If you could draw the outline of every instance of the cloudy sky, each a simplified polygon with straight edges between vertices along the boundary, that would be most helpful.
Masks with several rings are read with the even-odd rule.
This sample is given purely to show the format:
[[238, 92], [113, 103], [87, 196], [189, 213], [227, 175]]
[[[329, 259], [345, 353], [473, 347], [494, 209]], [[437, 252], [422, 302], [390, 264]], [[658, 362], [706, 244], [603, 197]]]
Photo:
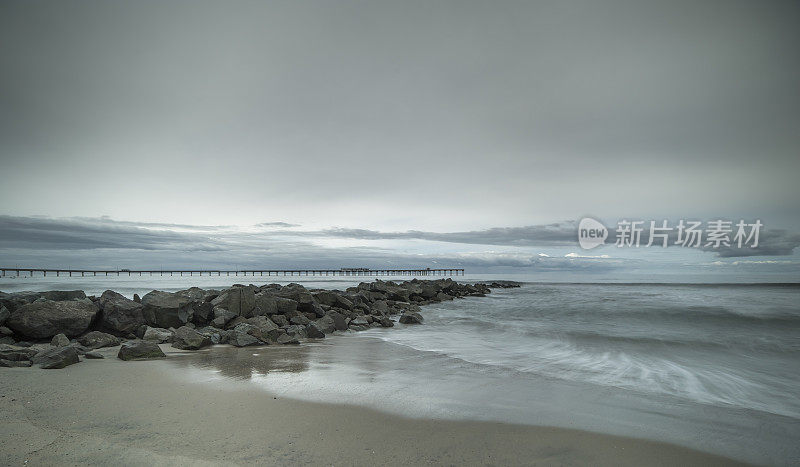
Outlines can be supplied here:
[[[779, 270], [800, 278], [796, 248], [800, 241], [800, 52], [800, 5], [797, 1], [547, 2], [352, 1], [218, 2], [186, 1], [6, 1], [0, 10], [0, 263], [48, 266], [131, 266], [213, 265], [281, 267], [456, 264], [482, 269], [544, 270], [551, 267], [609, 269], [615, 264], [755, 265], [753, 270]], [[589, 214], [612, 226], [620, 219], [759, 219], [765, 224], [763, 248], [746, 252], [600, 248], [584, 253], [575, 242], [576, 221]]]

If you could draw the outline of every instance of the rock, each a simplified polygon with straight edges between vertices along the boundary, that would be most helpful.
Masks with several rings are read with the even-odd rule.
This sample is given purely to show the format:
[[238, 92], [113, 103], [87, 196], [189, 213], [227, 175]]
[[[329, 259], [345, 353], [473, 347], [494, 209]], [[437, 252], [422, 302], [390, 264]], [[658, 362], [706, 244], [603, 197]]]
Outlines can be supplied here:
[[146, 341], [150, 341], [158, 343], [166, 343], [172, 341], [172, 332], [166, 329], [160, 328], [148, 327], [143, 334], [142, 339]]
[[380, 318], [379, 322], [382, 327], [392, 327], [394, 326], [394, 322], [388, 317], [385, 316]]
[[4, 344], [11, 345], [15, 344], [16, 342], [13, 337], [9, 336], [3, 336], [1, 337], [0, 338], [0, 344]]
[[64, 347], [69, 345], [70, 344], [70, 340], [63, 334], [56, 334], [51, 341], [51, 346], [56, 347]]
[[39, 367], [45, 369], [60, 369], [79, 362], [80, 361], [78, 353], [75, 348], [67, 346], [68, 347], [63, 347], [53, 348], [37, 353], [31, 360], [33, 364], [39, 364]]
[[291, 325], [285, 328], [285, 332], [290, 336], [298, 338], [303, 338], [307, 337], [306, 327], [299, 325]]
[[366, 316], [360, 315], [359, 315], [350, 321], [349, 325], [352, 326], [365, 326], [369, 325], [369, 322]]
[[203, 347], [210, 346], [212, 343], [211, 338], [198, 332], [195, 330], [186, 326], [182, 326], [174, 332], [173, 337], [172, 347], [184, 350], [197, 350]]
[[41, 293], [41, 297], [47, 300], [57, 301], [80, 300], [87, 298], [84, 292], [80, 290], [76, 290], [72, 291], [49, 291]]
[[152, 291], [144, 296], [142, 299], [144, 317], [147, 323], [151, 326], [165, 328], [173, 327], [177, 328], [182, 326], [189, 322], [192, 316], [193, 308], [191, 299], [177, 293], [171, 293], [159, 291]]
[[10, 360], [0, 359], [0, 367], [28, 367], [32, 366], [32, 362], [29, 360], [24, 360], [16, 361]]
[[95, 351], [89, 351], [84, 354], [84, 357], [88, 359], [102, 359], [106, 358], [100, 353]]
[[11, 312], [4, 306], [0, 306], [0, 325], [3, 325], [10, 316]]
[[280, 335], [279, 335], [277, 339], [277, 343], [283, 345], [296, 345], [300, 344], [300, 343], [299, 339], [295, 336], [291, 336], [285, 333]]
[[335, 321], [331, 316], [327, 315], [316, 320], [315, 322], [320, 329], [326, 334], [330, 334], [336, 330]]
[[302, 314], [298, 312], [298, 313], [294, 314], [289, 320], [290, 323], [296, 325], [300, 325], [304, 326], [308, 324], [310, 321], [307, 317]]
[[106, 347], [112, 347], [120, 344], [120, 340], [116, 337], [110, 334], [98, 331], [92, 331], [78, 338], [78, 342], [82, 345], [90, 349], [96, 349]]
[[227, 338], [228, 332], [211, 326], [207, 326], [196, 330], [198, 332], [206, 336], [211, 340], [212, 345], [219, 344], [223, 342], [224, 338]]
[[247, 323], [252, 325], [259, 329], [261, 335], [257, 337], [265, 341], [274, 341], [281, 333], [279, 327], [270, 319], [264, 316], [256, 316], [246, 320]]
[[38, 301], [22, 305], [12, 312], [6, 323], [16, 334], [27, 338], [38, 339], [50, 338], [57, 334], [62, 333], [69, 337], [80, 335], [88, 329], [98, 312], [97, 306], [88, 300], [54, 301], [43, 299]]
[[306, 327], [306, 333], [309, 338], [324, 338], [325, 334], [319, 325], [315, 322], [310, 322]]
[[321, 304], [348, 310], [353, 310], [353, 304], [354, 303], [340, 294], [332, 291], [319, 291], [312, 294], [315, 299]]
[[399, 319], [399, 322], [403, 324], [422, 324], [423, 318], [419, 313], [413, 312], [404, 312]]
[[284, 327], [289, 325], [290, 324], [288, 319], [283, 315], [273, 315], [272, 314], [271, 319], [274, 323], [280, 327]]
[[257, 345], [261, 344], [261, 341], [249, 333], [250, 329], [256, 329], [254, 326], [244, 323], [231, 330], [228, 336], [227, 342], [232, 345], [239, 347]]
[[133, 301], [137, 303], [141, 303], [141, 299], [139, 295], [138, 294], [134, 294], [133, 297]]
[[251, 317], [255, 304], [255, 286], [234, 286], [212, 300], [211, 303], [214, 307], [221, 307], [236, 315], [242, 316], [246, 318]]
[[107, 289], [100, 297], [99, 302], [101, 309], [101, 325], [111, 332], [126, 335], [135, 333], [138, 328], [146, 323], [143, 311], [143, 305], [136, 301], [128, 299], [120, 294]]
[[166, 356], [156, 342], [145, 340], [135, 340], [133, 341], [128, 341], [122, 345], [117, 355], [119, 359], [127, 361], [136, 360], [144, 360], [166, 358]]
[[38, 350], [28, 347], [24, 347], [12, 345], [0, 344], [0, 359], [12, 361], [25, 361], [30, 360], [34, 355], [38, 353]]
[[335, 329], [339, 331], [343, 331], [348, 329], [348, 323], [346, 317], [340, 313], [336, 312], [331, 312], [327, 315], [333, 319]]
[[3, 326], [0, 326], [0, 336], [11, 336], [13, 333], [13, 331], [7, 327]]

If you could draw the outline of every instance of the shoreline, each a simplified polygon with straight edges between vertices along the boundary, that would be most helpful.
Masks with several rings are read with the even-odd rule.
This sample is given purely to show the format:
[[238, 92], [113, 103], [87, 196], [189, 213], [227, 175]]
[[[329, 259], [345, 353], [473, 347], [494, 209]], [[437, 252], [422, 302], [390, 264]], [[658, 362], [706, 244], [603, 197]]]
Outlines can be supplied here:
[[[171, 360], [131, 362], [108, 358], [85, 365], [75, 365], [58, 372], [32, 371], [21, 368], [8, 369], [0, 383], [0, 437], [6, 441], [0, 452], [0, 463], [35, 465], [73, 463], [140, 465], [181, 465], [242, 463], [356, 465], [374, 464], [401, 465], [428, 463], [474, 465], [478, 464], [655, 465], [746, 465], [730, 459], [666, 443], [568, 429], [489, 422], [408, 418], [354, 405], [302, 401], [272, 394], [242, 381], [225, 380], [224, 384], [188, 381], [187, 370], [172, 364]], [[186, 353], [161, 345], [176, 360]], [[108, 357], [114, 357], [117, 346], [100, 350]]]

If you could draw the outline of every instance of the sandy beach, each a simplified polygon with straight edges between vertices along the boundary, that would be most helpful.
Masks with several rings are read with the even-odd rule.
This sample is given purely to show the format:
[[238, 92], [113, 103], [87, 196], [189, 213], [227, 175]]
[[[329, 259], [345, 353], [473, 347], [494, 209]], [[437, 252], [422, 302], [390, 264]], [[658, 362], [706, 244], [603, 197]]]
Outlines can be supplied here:
[[149, 465], [266, 464], [349, 465], [417, 465], [421, 464], [480, 465], [735, 465], [729, 459], [663, 443], [564, 429], [481, 422], [410, 419], [355, 406], [312, 403], [277, 397], [242, 381], [228, 380], [218, 384], [192, 382], [187, 366], [173, 363], [193, 356], [162, 345], [169, 358], [161, 361], [124, 362], [115, 358], [117, 348], [102, 349], [106, 359], [89, 361], [57, 371], [19, 368], [4, 369], [0, 385], [0, 439], [4, 440], [0, 455], [0, 465], [67, 465], [84, 464]]

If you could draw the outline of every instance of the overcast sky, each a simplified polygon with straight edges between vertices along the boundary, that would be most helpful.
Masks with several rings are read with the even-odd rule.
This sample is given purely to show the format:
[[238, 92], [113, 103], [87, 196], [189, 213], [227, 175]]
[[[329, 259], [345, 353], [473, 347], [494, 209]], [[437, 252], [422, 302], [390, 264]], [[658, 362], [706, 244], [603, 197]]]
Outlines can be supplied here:
[[[167, 240], [179, 263], [191, 249], [211, 263], [231, 252], [231, 238], [219, 235], [257, 236], [261, 251], [280, 250], [287, 265], [319, 258], [317, 248], [338, 251], [332, 263], [347, 261], [414, 261], [413, 255], [452, 260], [457, 255], [502, 262], [514, 255], [569, 254], [569, 245], [549, 243], [537, 228], [555, 223], [570, 225], [586, 214], [602, 219], [757, 218], [776, 231], [769, 255], [793, 258], [800, 224], [800, 3], [795, 1], [546, 2], [350, 1], [221, 2], [183, 1], [4, 1], [0, 5], [0, 182], [0, 251], [8, 261], [21, 262], [74, 261], [110, 262]], [[82, 244], [48, 236], [34, 216], [47, 216], [60, 225], [109, 225], [111, 217], [115, 229], [158, 231], [173, 239], [101, 235]], [[209, 249], [188, 247], [178, 224], [202, 233]], [[705, 252], [696, 256], [701, 263], [721, 255]], [[256, 223], [293, 223], [255, 228]], [[274, 236], [275, 227], [295, 232]]]

